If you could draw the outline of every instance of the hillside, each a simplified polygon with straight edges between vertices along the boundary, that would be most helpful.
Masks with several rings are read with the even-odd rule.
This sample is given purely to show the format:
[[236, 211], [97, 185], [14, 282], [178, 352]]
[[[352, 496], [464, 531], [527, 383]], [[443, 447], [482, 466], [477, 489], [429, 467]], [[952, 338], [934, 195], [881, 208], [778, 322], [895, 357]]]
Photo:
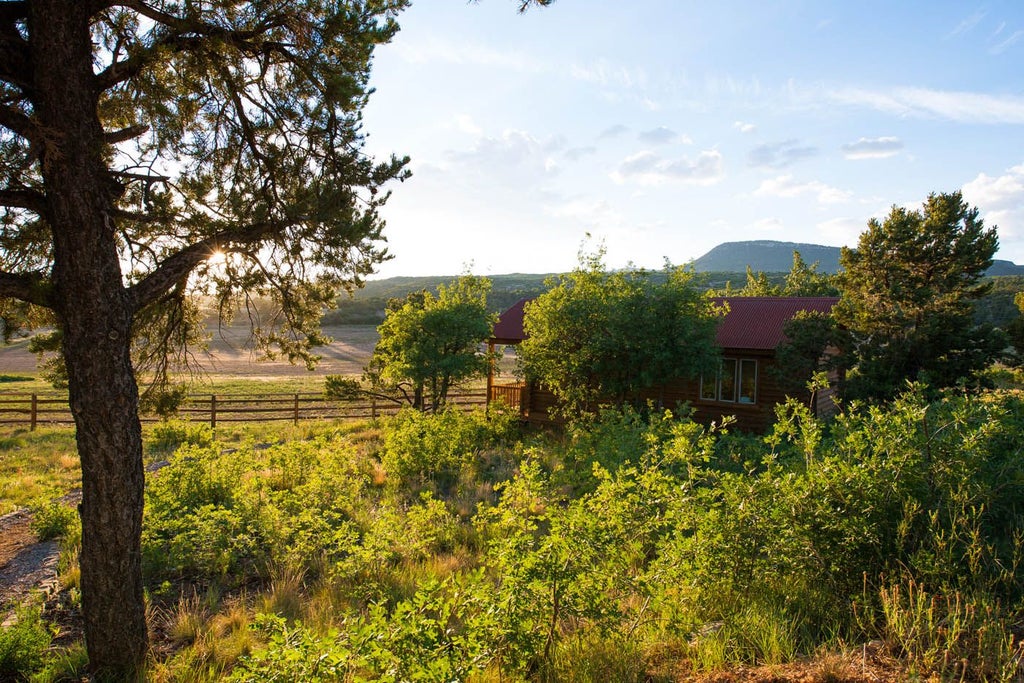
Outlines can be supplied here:
[[722, 271], [745, 272], [748, 265], [753, 271], [774, 272], [788, 272], [792, 266], [793, 252], [798, 250], [806, 263], [811, 264], [818, 262], [820, 272], [834, 273], [839, 270], [839, 248], [821, 245], [765, 240], [729, 242], [718, 245], [702, 256], [692, 262], [696, 272], [718, 272]]
[[[809, 264], [818, 263], [819, 272], [836, 273], [839, 269], [840, 248], [822, 245], [765, 240], [722, 243], [692, 262], [697, 272], [745, 272], [748, 265], [752, 270], [769, 273], [788, 272], [791, 268], [794, 251], [799, 251], [804, 261]], [[1024, 275], [1024, 267], [1007, 260], [995, 260], [986, 274], [992, 276]]]
[[[792, 265], [793, 251], [799, 251], [806, 264], [818, 264], [819, 272], [834, 273], [839, 270], [840, 247], [768, 240], [724, 242], [690, 263], [695, 270], [704, 275], [706, 287], [721, 288], [728, 282], [742, 288], [747, 267], [767, 273], [788, 273]], [[386, 302], [392, 298], [402, 298], [411, 292], [424, 289], [436, 291], [438, 286], [452, 281], [456, 275], [439, 276], [395, 277], [369, 281], [351, 297], [340, 295], [336, 308], [326, 313], [323, 321], [327, 325], [352, 324], [376, 324], [383, 320]], [[496, 312], [503, 311], [521, 298], [537, 296], [546, 289], [545, 282], [552, 274], [513, 273], [489, 276], [493, 284], [489, 305]], [[1024, 267], [1007, 260], [996, 260], [987, 272], [988, 276], [1024, 276]]]

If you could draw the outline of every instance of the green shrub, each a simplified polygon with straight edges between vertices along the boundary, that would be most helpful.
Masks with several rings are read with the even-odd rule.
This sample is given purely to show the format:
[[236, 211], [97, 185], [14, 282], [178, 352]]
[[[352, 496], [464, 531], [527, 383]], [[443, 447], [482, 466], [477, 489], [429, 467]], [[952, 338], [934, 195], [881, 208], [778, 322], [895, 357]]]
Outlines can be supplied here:
[[512, 432], [513, 419], [506, 412], [494, 411], [490, 420], [483, 410], [467, 414], [455, 408], [449, 408], [433, 415], [405, 408], [385, 424], [381, 459], [382, 465], [393, 487], [414, 490], [425, 487], [432, 487], [440, 492], [451, 492], [462, 475], [474, 480], [484, 464], [486, 452], [507, 440]]
[[52, 634], [42, 621], [40, 607], [22, 607], [17, 610], [15, 624], [0, 630], [0, 680], [27, 680], [31, 674], [40, 668], [44, 663], [46, 652], [52, 640]]
[[1018, 681], [1024, 659], [1024, 650], [1014, 637], [1013, 628], [1004, 609], [985, 596], [970, 596], [954, 593], [949, 595], [931, 594], [911, 580], [902, 580], [884, 586], [881, 590], [881, 605], [884, 616], [883, 638], [893, 651], [906, 662], [911, 673], [921, 676], [937, 675], [941, 680]]
[[187, 444], [202, 447], [209, 446], [213, 440], [213, 432], [209, 425], [204, 423], [195, 423], [174, 419], [159, 422], [153, 426], [147, 441], [148, 451], [158, 453], [171, 453], [181, 446]]
[[31, 529], [42, 541], [70, 536], [77, 536], [80, 532], [80, 518], [76, 509], [58, 502], [51, 502], [34, 509]]

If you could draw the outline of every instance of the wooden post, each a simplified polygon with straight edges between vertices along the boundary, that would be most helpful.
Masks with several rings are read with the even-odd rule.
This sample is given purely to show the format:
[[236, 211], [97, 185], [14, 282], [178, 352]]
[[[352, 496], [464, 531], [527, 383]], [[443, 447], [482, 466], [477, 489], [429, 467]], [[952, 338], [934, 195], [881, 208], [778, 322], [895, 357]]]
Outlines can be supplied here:
[[371, 397], [371, 415], [374, 420], [377, 418], [376, 397]]
[[297, 392], [294, 397], [294, 423], [297, 427], [299, 420], [299, 413], [300, 397]]
[[495, 343], [492, 341], [488, 341], [487, 350], [488, 348], [488, 369], [485, 402], [485, 414], [490, 415], [489, 409], [492, 398], [496, 360], [495, 355]]
[[217, 403], [216, 394], [211, 395], [210, 419], [211, 429], [216, 429], [217, 407]]
[[30, 431], [35, 431], [37, 425], [37, 421], [38, 399], [37, 394], [33, 393], [31, 396], [30, 417]]

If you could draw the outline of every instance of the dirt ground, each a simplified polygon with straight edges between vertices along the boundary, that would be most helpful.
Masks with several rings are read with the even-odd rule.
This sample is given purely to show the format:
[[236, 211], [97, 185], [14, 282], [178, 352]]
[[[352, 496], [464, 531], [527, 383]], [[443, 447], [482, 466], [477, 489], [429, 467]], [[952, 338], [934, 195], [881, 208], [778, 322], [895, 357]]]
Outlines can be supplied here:
[[27, 511], [20, 510], [0, 518], [0, 624], [6, 624], [13, 615], [13, 610], [5, 607], [20, 604], [32, 590], [50, 591], [57, 586], [58, 543], [54, 540], [39, 542], [36, 535], [30, 528], [31, 518]]

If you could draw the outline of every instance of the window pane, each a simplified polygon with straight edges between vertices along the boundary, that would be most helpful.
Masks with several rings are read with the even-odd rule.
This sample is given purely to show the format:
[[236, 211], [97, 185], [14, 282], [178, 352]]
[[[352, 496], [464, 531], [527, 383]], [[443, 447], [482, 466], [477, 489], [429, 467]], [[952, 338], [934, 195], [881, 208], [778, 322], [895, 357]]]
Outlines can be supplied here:
[[720, 400], [732, 402], [736, 401], [736, 361], [732, 359], [727, 359], [723, 361], [720, 382]]
[[757, 360], [741, 360], [740, 365], [739, 402], [744, 403], [754, 403], [756, 399], [757, 367]]
[[700, 395], [702, 400], [715, 400], [717, 396], [717, 377], [713, 374], [709, 376], [702, 375], [701, 380]]

